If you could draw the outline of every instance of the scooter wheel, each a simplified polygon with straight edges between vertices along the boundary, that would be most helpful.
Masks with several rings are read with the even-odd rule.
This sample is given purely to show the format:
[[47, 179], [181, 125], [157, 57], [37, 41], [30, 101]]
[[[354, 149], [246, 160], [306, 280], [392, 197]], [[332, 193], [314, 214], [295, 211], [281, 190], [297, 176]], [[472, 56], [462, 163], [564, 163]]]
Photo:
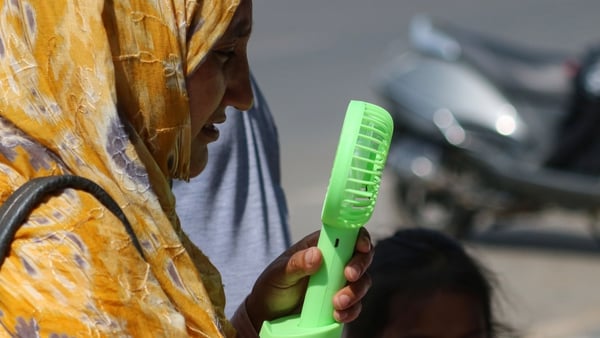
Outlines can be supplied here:
[[430, 189], [424, 184], [417, 182], [411, 182], [401, 181], [397, 183], [396, 194], [396, 199], [402, 214], [410, 226], [430, 228], [441, 231], [457, 239], [465, 239], [472, 233], [474, 224], [474, 219], [477, 213], [473, 210], [469, 210], [456, 203], [456, 197], [447, 191], [439, 190], [435, 191]]

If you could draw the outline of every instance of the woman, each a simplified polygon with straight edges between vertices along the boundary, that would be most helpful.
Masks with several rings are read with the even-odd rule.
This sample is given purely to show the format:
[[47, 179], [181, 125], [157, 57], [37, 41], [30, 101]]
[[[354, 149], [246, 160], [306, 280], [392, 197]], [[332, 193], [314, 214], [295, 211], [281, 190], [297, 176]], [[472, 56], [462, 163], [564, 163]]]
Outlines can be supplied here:
[[[207, 160], [206, 145], [218, 138], [217, 123], [225, 122], [224, 108], [230, 105], [246, 111], [252, 104], [246, 49], [251, 27], [251, 0], [191, 1], [114, 1], [104, 0], [31, 2], [11, 0], [0, 1], [0, 200], [32, 177], [71, 174], [88, 177], [106, 189], [124, 210], [144, 251], [142, 257], [119, 221], [90, 196], [82, 192], [68, 190], [33, 210], [29, 220], [16, 234], [9, 255], [0, 269], [0, 332], [18, 336], [185, 336], [234, 337], [236, 328], [240, 336], [255, 336], [262, 322], [291, 312], [300, 303], [308, 274], [314, 273], [321, 263], [320, 252], [314, 246], [317, 234], [310, 235], [275, 260], [263, 273], [230, 322], [223, 315], [224, 297], [219, 273], [197, 247], [193, 246], [179, 226], [169, 182], [174, 178], [187, 179], [202, 172]], [[334, 297], [335, 315], [342, 323], [356, 318], [360, 309], [360, 300], [368, 288], [369, 280], [363, 273], [371, 258], [369, 236], [363, 232], [355, 257], [345, 272], [351, 283]]]

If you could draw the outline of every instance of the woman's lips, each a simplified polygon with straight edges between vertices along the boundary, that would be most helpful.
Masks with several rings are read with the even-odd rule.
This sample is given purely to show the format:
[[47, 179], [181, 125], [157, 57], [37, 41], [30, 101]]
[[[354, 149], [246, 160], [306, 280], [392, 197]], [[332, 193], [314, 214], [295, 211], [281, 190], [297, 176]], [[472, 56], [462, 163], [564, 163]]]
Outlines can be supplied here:
[[216, 125], [220, 124], [225, 122], [227, 118], [226, 117], [224, 110], [214, 113], [205, 123], [196, 136], [198, 141], [202, 143], [207, 144], [215, 141], [219, 138], [220, 134], [219, 130]]
[[217, 127], [212, 123], [207, 123], [201, 130], [200, 134], [203, 139], [208, 143], [216, 141], [219, 137], [220, 133]]

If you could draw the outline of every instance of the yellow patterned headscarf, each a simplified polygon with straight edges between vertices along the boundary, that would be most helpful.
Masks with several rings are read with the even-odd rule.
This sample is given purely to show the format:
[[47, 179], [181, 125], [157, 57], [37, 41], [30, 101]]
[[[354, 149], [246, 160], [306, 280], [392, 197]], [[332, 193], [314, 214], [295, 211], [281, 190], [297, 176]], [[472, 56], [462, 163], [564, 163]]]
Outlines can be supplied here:
[[62, 0], [40, 1], [0, 0], [0, 203], [21, 184], [34, 177], [69, 173], [87, 177], [104, 187], [124, 210], [144, 250], [145, 260], [137, 252], [121, 223], [92, 198], [83, 192], [68, 191], [38, 207], [16, 235], [8, 257], [0, 269], [0, 336], [36, 332], [44, 336], [170, 336], [192, 335], [216, 337], [233, 335], [233, 330], [223, 314], [224, 298], [219, 274], [201, 252], [192, 245], [180, 229], [168, 183], [171, 178], [188, 179], [190, 152], [190, 119], [185, 79], [202, 61], [207, 52], [226, 29], [240, 0]]

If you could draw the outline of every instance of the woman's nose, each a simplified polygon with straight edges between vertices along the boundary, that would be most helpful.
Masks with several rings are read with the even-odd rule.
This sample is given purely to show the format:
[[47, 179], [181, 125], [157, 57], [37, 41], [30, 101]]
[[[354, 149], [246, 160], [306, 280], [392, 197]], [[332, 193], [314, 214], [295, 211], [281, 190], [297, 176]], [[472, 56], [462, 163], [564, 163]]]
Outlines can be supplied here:
[[250, 75], [249, 66], [247, 60], [244, 60], [236, 67], [232, 71], [229, 81], [227, 91], [227, 105], [232, 106], [241, 111], [249, 110], [253, 104], [253, 93], [250, 81]]

